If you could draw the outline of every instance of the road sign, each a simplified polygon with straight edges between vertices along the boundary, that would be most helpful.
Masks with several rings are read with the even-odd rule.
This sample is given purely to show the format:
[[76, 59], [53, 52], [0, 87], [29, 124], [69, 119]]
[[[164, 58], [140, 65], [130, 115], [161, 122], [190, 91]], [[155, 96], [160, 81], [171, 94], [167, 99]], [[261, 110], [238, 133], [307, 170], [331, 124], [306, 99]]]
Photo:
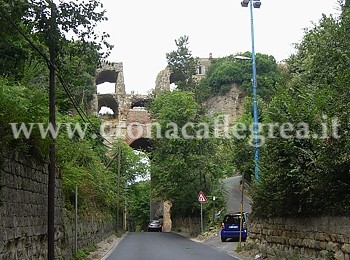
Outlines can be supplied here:
[[207, 201], [207, 199], [202, 191], [200, 191], [198, 195], [198, 201], [201, 203], [206, 203]]

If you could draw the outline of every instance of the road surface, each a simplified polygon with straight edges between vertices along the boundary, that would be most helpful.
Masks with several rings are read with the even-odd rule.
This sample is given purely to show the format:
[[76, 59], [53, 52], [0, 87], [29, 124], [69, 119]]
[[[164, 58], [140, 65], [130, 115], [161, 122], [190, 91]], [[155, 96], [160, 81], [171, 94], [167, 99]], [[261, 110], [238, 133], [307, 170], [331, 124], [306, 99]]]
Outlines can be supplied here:
[[[141, 260], [156, 260], [160, 259], [179, 260], [223, 260], [227, 259], [238, 260], [241, 258], [234, 256], [238, 242], [234, 242], [229, 239], [225, 242], [221, 242], [220, 236], [220, 232], [215, 236], [202, 243], [198, 243], [174, 233], [142, 232], [132, 232], [127, 234], [125, 238], [104, 257], [103, 260], [132, 260], [136, 259]], [[227, 198], [227, 212], [222, 212], [220, 219], [228, 212], [239, 212], [242, 195], [240, 184], [241, 176], [235, 176], [223, 180]], [[243, 198], [243, 211], [251, 213], [251, 208], [249, 198], [245, 196]]]
[[131, 232], [114, 248], [108, 256], [103, 259], [108, 260], [155, 260], [233, 260], [240, 260], [232, 256], [223, 251], [203, 243], [197, 243], [187, 238], [174, 233], [156, 232]]
[[[240, 212], [240, 206], [242, 198], [242, 193], [240, 185], [241, 176], [236, 176], [234, 177], [230, 177], [224, 180], [223, 179], [223, 183], [225, 188], [225, 193], [227, 197], [227, 212], [222, 212], [220, 218], [220, 222], [224, 215], [229, 212]], [[240, 242], [234, 241], [231, 239], [227, 239], [227, 242], [222, 242], [220, 238], [220, 229], [216, 236], [212, 237], [204, 242], [206, 244], [226, 252], [231, 255], [236, 255], [235, 251], [239, 243]], [[251, 207], [249, 198], [245, 195], [243, 198], [243, 211], [251, 213]], [[249, 230], [248, 233], [249, 235]]]
[[[241, 176], [233, 176], [235, 177], [230, 177], [224, 180], [223, 181], [225, 187], [227, 199], [227, 211], [230, 212], [239, 212], [240, 210], [240, 205], [242, 197], [242, 193], [240, 188], [240, 184]], [[243, 211], [250, 213], [251, 213], [251, 208], [250, 201], [248, 197], [244, 196], [243, 199]]]

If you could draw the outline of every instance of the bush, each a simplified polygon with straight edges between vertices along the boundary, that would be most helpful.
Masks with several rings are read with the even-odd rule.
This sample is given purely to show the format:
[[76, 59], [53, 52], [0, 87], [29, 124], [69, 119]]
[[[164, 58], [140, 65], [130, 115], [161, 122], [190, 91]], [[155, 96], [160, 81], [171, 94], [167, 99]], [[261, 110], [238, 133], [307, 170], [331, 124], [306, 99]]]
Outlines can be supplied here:
[[7, 80], [0, 78], [0, 131], [2, 136], [0, 140], [0, 145], [3, 146], [12, 147], [11, 151], [20, 151], [25, 154], [40, 158], [45, 158], [47, 155], [49, 139], [42, 139], [38, 128], [34, 127], [29, 138], [27, 138], [22, 134], [15, 138], [10, 124], [15, 123], [18, 130], [23, 122], [29, 128], [31, 123], [48, 123], [48, 104], [47, 93], [44, 93], [36, 89], [30, 89], [16, 82], [10, 82]]

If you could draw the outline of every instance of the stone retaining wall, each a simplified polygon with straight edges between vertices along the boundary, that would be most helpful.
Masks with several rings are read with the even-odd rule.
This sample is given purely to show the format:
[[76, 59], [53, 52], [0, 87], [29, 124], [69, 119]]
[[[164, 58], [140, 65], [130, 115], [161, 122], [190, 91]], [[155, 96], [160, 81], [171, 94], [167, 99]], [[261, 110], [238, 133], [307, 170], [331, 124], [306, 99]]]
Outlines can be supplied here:
[[[115, 230], [115, 226], [116, 220], [111, 218], [110, 216], [84, 216], [80, 217], [78, 216], [77, 234], [78, 240], [77, 239], [78, 249], [90, 246], [95, 245], [99, 242], [107, 238], [113, 234]], [[75, 236], [74, 229], [74, 218], [70, 217], [64, 216], [64, 251], [62, 255], [64, 259], [68, 259], [68, 256], [74, 256], [74, 240]]]
[[[4, 260], [23, 259], [47, 259], [47, 197], [48, 165], [43, 162], [39, 162], [28, 157], [23, 157], [16, 155], [13, 156], [4, 151], [0, 151], [0, 259]], [[73, 222], [66, 213], [64, 209], [64, 203], [62, 191], [61, 181], [56, 175], [55, 228], [55, 251], [56, 259], [73, 259], [74, 243], [74, 230]], [[78, 243], [79, 247], [85, 247], [96, 243], [109, 236], [113, 233], [113, 220], [103, 217], [87, 218], [79, 219], [78, 236]]]
[[262, 255], [269, 256], [269, 259], [292, 259], [289, 257], [299, 257], [294, 259], [325, 259], [350, 260], [350, 217], [321, 217], [317, 218], [297, 218], [299, 219], [285, 218], [253, 219], [249, 226], [249, 234], [246, 248], [254, 247], [258, 248]]
[[[201, 232], [201, 222], [200, 218], [173, 218], [172, 221], [172, 231], [180, 233], [188, 234], [188, 236], [193, 237], [194, 237], [198, 236]], [[205, 226], [206, 223], [206, 220], [204, 218], [203, 222]]]

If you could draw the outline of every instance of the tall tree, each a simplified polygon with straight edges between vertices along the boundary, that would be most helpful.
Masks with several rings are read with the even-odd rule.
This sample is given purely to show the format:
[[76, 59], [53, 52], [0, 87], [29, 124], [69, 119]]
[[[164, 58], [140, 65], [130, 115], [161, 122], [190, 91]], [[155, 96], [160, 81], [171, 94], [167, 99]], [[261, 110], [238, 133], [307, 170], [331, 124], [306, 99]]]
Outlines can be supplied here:
[[[94, 30], [98, 22], [105, 20], [104, 11], [96, 10], [103, 6], [99, 1], [79, 2], [81, 3], [59, 1], [58, 5], [49, 0], [30, 0], [23, 5], [21, 20], [23, 23], [19, 25], [2, 8], [1, 13], [2, 18], [27, 41], [31, 48], [38, 52], [47, 64], [49, 72], [49, 123], [56, 129], [56, 76], [59, 69], [57, 65], [63, 51], [64, 41], [66, 38], [65, 34], [72, 33], [86, 47], [94, 46], [101, 50], [103, 44], [107, 47], [107, 51], [111, 46], [105, 41], [106, 35], [104, 32], [101, 37], [101, 42], [94, 42], [98, 37]], [[54, 236], [55, 210], [55, 190], [56, 168], [56, 141], [54, 137], [50, 136], [51, 140], [49, 148], [48, 201], [48, 259], [55, 259]], [[35, 37], [47, 48], [40, 50], [31, 39], [33, 34], [28, 36], [27, 32], [34, 32]], [[0, 5], [10, 11], [14, 12], [15, 1], [4, 2], [1, 0]], [[75, 103], [74, 98], [65, 84], [62, 82], [65, 91], [70, 98]], [[31, 30], [23, 31], [21, 27], [24, 23]]]
[[196, 199], [197, 193], [201, 190], [207, 194], [219, 196], [221, 192], [217, 190], [219, 180], [227, 169], [225, 159], [222, 155], [222, 147], [219, 139], [213, 138], [213, 128], [209, 119], [198, 116], [198, 105], [195, 101], [193, 92], [176, 90], [176, 91], [165, 93], [154, 100], [151, 105], [151, 111], [157, 119], [158, 128], [154, 129], [153, 135], [154, 149], [152, 152], [151, 175], [151, 186], [154, 193], [158, 198], [171, 200], [173, 202], [172, 215], [188, 216], [197, 215], [195, 210], [198, 205]]
[[[261, 182], [255, 186], [253, 197], [253, 211], [262, 217], [271, 216], [301, 216], [339, 214], [349, 215], [350, 210], [349, 206], [350, 182], [350, 164], [349, 113], [350, 109], [348, 99], [349, 93], [350, 63], [349, 13], [345, 12], [338, 18], [323, 16], [319, 23], [307, 31], [302, 41], [298, 46], [297, 53], [288, 60], [287, 67], [291, 76], [285, 86], [279, 86], [275, 95], [264, 114], [264, 123], [280, 124], [269, 132], [275, 137], [266, 139], [266, 144], [262, 149], [261, 163], [262, 171]], [[282, 124], [289, 124], [288, 136], [282, 136]]]
[[196, 82], [193, 76], [195, 76], [198, 63], [198, 59], [193, 57], [191, 52], [188, 47], [189, 43], [189, 36], [181, 36], [179, 39], [175, 40], [176, 46], [177, 46], [177, 50], [171, 52], [166, 54], [166, 58], [169, 66], [172, 72], [171, 79], [177, 86], [178, 89], [183, 90], [192, 90], [195, 88]]
[[[106, 20], [105, 11], [100, 1], [83, 1], [77, 2], [69, 1], [60, 1], [55, 7], [57, 15], [56, 26], [56, 67], [69, 88], [72, 96], [78, 102], [87, 103], [94, 92], [94, 84], [93, 80], [96, 68], [100, 60], [106, 58], [113, 46], [108, 43], [108, 33], [98, 33], [96, 29], [97, 24]], [[0, 0], [1, 14], [0, 34], [5, 41], [0, 43], [0, 53], [4, 53], [0, 58], [1, 73], [34, 88], [40, 87], [44, 89], [48, 85], [46, 62], [37, 54], [38, 50], [44, 55], [48, 54], [49, 39], [52, 39], [49, 29], [50, 25], [50, 1], [43, 0], [17, 1], [8, 1]], [[70, 98], [62, 86], [58, 83], [57, 104], [60, 112], [71, 112]], [[33, 46], [25, 40], [19, 31], [20, 29], [35, 46], [37, 50], [33, 50]], [[16, 25], [18, 29], [14, 31], [12, 24]], [[68, 35], [74, 35], [69, 40]]]

